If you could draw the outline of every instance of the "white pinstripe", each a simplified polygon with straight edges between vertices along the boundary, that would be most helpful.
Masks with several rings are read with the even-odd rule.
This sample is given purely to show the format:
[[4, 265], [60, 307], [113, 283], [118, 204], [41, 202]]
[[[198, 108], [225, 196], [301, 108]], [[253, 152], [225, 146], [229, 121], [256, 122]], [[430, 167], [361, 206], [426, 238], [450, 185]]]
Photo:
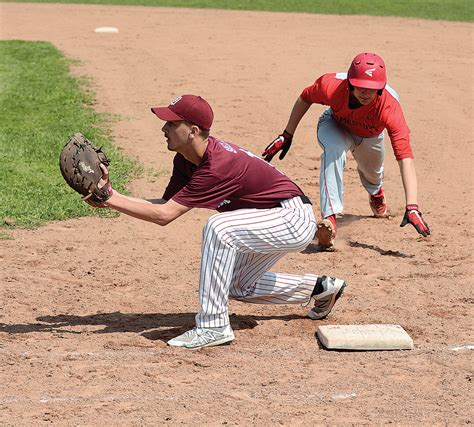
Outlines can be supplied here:
[[270, 209], [244, 209], [212, 215], [203, 229], [202, 252], [199, 294], [200, 309], [196, 317], [196, 326], [201, 327], [222, 327], [229, 324], [228, 309], [228, 297], [251, 303], [270, 304], [294, 304], [307, 302], [312, 292], [318, 276], [308, 274], [303, 276], [268, 272], [271, 267], [287, 253], [301, 251], [310, 243], [314, 236], [316, 228], [316, 222], [311, 204], [303, 204], [299, 196], [282, 202], [282, 207]]

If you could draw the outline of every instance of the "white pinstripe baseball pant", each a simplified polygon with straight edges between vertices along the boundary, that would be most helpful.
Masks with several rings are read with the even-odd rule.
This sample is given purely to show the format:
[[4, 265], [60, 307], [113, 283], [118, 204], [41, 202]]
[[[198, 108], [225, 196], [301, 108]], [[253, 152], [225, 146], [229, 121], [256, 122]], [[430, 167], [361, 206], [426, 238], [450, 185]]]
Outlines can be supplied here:
[[199, 294], [200, 308], [196, 316], [196, 326], [201, 327], [221, 327], [229, 324], [228, 305], [229, 298], [251, 303], [268, 304], [295, 304], [308, 302], [318, 277], [314, 275], [296, 275], [267, 272], [286, 253], [302, 251], [312, 240], [316, 229], [316, 222], [311, 204], [304, 204], [299, 196], [281, 202], [282, 207], [270, 209], [244, 209], [216, 214], [209, 218], [203, 230], [202, 251]]
[[324, 150], [321, 156], [320, 185], [320, 209], [323, 217], [343, 212], [344, 203], [344, 185], [343, 176], [346, 160], [346, 154], [350, 149], [356, 161], [358, 173], [362, 184], [369, 194], [376, 194], [380, 189], [383, 183], [384, 161], [384, 136], [383, 131], [380, 135], [370, 138], [362, 138], [347, 132], [331, 117], [332, 111], [330, 107], [324, 111], [319, 120], [317, 131], [318, 143]]

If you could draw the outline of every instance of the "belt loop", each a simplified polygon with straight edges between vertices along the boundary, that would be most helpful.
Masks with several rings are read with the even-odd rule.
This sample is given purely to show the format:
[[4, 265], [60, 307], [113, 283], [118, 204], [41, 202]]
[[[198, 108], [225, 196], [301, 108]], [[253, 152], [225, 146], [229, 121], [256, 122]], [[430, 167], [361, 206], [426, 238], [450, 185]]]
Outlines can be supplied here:
[[305, 195], [304, 194], [300, 196], [301, 201], [302, 199], [303, 204], [308, 204], [312, 205], [312, 203], [309, 198]]
[[[297, 196], [298, 197], [299, 197], [303, 204], [307, 204], [312, 205], [312, 203], [309, 198], [305, 195]], [[280, 201], [279, 203], [274, 206], [276, 207], [283, 207], [282, 203]]]

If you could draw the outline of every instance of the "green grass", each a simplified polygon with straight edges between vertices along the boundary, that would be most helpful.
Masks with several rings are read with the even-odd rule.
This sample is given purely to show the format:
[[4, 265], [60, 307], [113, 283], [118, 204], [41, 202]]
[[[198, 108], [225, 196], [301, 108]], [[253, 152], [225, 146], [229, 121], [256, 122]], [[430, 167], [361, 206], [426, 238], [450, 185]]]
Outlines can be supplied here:
[[59, 153], [70, 135], [80, 130], [93, 142], [104, 150], [111, 159], [111, 182], [121, 192], [133, 173], [139, 173], [138, 165], [127, 159], [110, 143], [109, 126], [112, 118], [95, 112], [93, 108], [94, 100], [93, 94], [87, 87], [86, 82], [72, 77], [69, 72], [70, 62], [50, 44], [45, 42], [0, 41], [0, 147], [0, 227], [8, 228], [23, 227], [35, 227], [50, 221], [92, 215], [112, 215], [104, 210], [93, 209], [81, 201], [79, 197], [64, 181], [59, 170]]
[[14, 239], [10, 234], [0, 231], [0, 240], [14, 240]]
[[[110, 142], [110, 123], [114, 118], [94, 111], [94, 96], [86, 80], [74, 78], [69, 73], [70, 62], [50, 44], [44, 42], [0, 41], [0, 154], [0, 228], [35, 227], [50, 221], [93, 215], [115, 215], [102, 210], [96, 210], [81, 202], [77, 194], [66, 185], [59, 171], [58, 160], [60, 151], [69, 136], [77, 131], [81, 131], [98, 146], [102, 146], [112, 161], [111, 178], [114, 186], [121, 192], [132, 175], [143, 172], [140, 166], [125, 157]], [[473, 22], [474, 0], [251, 0], [62, 0], [55, 3], [70, 3], [163, 6], [317, 13], [326, 14], [395, 16]], [[9, 234], [1, 233], [0, 240], [9, 239]], [[37, 4], [51, 1], [37, 0]]]
[[177, 7], [252, 10], [283, 12], [297, 12], [346, 15], [365, 15], [410, 17], [426, 19], [460, 21], [473, 21], [474, 11], [474, 0], [59, 0], [55, 1], [45, 0], [14, 0], [18, 2], [60, 3], [104, 4], [127, 5], [164, 6]]

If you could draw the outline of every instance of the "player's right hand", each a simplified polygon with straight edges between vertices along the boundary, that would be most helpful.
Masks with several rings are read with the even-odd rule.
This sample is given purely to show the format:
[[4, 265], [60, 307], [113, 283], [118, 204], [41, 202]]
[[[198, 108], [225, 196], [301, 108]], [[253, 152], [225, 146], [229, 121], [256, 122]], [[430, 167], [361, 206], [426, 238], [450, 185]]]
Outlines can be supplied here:
[[[102, 177], [99, 181], [97, 185], [97, 190], [101, 192], [105, 196], [107, 196], [103, 198], [109, 199], [112, 195], [114, 191], [113, 190], [110, 181], [109, 176], [109, 172], [105, 164], [102, 163], [99, 165], [102, 172]], [[84, 201], [90, 205], [96, 208], [106, 208], [105, 202], [96, 199], [93, 193], [90, 197], [83, 198]]]
[[99, 181], [97, 185], [97, 186], [99, 189], [105, 187], [103, 186], [107, 186], [111, 188], [110, 183], [109, 172], [107, 166], [104, 164], [102, 163], [99, 165], [102, 172], [102, 177]]
[[265, 161], [270, 162], [277, 152], [281, 150], [282, 151], [279, 157], [280, 161], [283, 159], [290, 148], [291, 147], [293, 135], [289, 133], [285, 130], [285, 131], [272, 141], [266, 148], [263, 152], [262, 155]]

